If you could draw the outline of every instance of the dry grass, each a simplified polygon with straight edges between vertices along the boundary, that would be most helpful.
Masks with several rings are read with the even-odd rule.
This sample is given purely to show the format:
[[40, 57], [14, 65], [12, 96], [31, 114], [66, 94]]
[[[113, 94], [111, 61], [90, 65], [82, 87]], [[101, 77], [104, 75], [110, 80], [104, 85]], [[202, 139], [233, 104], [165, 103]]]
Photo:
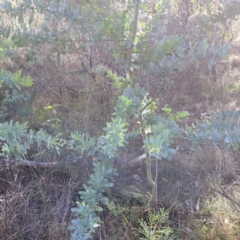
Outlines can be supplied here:
[[20, 240], [22, 239], [35, 240], [39, 239], [44, 240], [48, 240], [70, 239], [70, 234], [67, 228], [72, 217], [70, 210], [74, 205], [74, 202], [77, 198], [77, 192], [81, 187], [81, 179], [72, 171], [67, 172], [60, 169], [56, 170], [47, 170], [35, 169], [28, 167], [12, 167], [8, 169], [1, 165], [0, 180], [1, 184], [0, 207], [0, 214], [1, 218], [0, 225], [0, 235], [2, 240]]
[[[240, 235], [239, 227], [240, 223], [239, 211], [236, 210], [228, 199], [218, 195], [217, 196], [206, 199], [203, 204], [202, 208], [199, 213], [192, 217], [192, 219], [188, 222], [190, 223], [189, 227], [193, 230], [192, 233], [193, 233], [190, 239], [197, 239], [201, 240], [205, 239], [209, 240], [214, 239], [224, 239], [235, 240], [239, 239]], [[232, 187], [228, 190], [232, 196], [239, 192], [239, 183], [238, 186]]]

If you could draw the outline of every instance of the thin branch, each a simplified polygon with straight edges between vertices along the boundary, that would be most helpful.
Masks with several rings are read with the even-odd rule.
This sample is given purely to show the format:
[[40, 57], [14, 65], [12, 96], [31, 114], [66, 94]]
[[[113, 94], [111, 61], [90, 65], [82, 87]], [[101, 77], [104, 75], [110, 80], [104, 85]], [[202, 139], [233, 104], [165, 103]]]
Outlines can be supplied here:
[[16, 160], [4, 159], [0, 159], [0, 161], [4, 162], [7, 166], [11, 165], [20, 166], [25, 166], [38, 167], [47, 168], [51, 168], [57, 165], [59, 163], [55, 162], [38, 162], [26, 160]]
[[222, 196], [229, 200], [236, 210], [240, 213], [240, 210], [237, 208], [240, 207], [240, 203], [239, 203], [228, 196], [225, 190], [220, 186], [221, 191], [218, 190], [210, 186], [210, 188], [218, 193]]

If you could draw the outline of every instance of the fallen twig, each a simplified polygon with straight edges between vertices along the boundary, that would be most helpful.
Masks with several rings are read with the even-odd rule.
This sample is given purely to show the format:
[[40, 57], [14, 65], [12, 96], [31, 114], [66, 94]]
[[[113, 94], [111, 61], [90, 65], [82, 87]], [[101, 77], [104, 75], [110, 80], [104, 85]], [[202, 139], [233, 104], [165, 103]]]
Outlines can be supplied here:
[[127, 165], [127, 166], [131, 167], [135, 167], [134, 166], [142, 164], [143, 162], [146, 158], [146, 154], [142, 154], [142, 155], [134, 159], [129, 161]]
[[38, 162], [27, 160], [16, 160], [4, 159], [0, 159], [0, 161], [4, 162], [7, 166], [11, 165], [20, 166], [30, 166], [35, 167], [50, 168], [55, 166], [59, 163], [55, 162]]

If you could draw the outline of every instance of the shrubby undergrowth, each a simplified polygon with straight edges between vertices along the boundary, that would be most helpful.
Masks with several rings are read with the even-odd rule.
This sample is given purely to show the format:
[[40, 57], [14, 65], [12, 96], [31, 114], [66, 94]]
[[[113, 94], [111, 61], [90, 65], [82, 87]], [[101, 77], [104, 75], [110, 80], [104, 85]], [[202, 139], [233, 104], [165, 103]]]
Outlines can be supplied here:
[[[215, 81], [216, 64], [227, 57], [233, 35], [230, 30], [231, 23], [240, 13], [240, 4], [236, 1], [226, 1], [219, 3], [212, 1], [199, 3], [194, 1], [185, 1], [186, 10], [181, 15], [180, 1], [166, 1], [158, 2], [134, 0], [130, 1], [84, 1], [80, 4], [73, 1], [15, 1], [3, 0], [1, 6], [3, 13], [0, 27], [1, 35], [0, 56], [3, 67], [0, 72], [1, 88], [1, 111], [0, 138], [2, 145], [1, 156], [8, 159], [20, 160], [28, 159], [28, 152], [34, 148], [39, 154], [53, 149], [60, 157], [63, 151], [74, 151], [82, 158], [94, 159], [92, 171], [87, 182], [79, 193], [80, 199], [72, 210], [75, 216], [69, 228], [74, 240], [92, 239], [96, 230], [101, 225], [100, 212], [110, 203], [106, 193], [113, 185], [113, 178], [118, 175], [114, 163], [121, 148], [127, 144], [131, 135], [141, 135], [142, 147], [146, 157], [146, 175], [148, 183], [151, 187], [149, 207], [158, 211], [158, 188], [159, 162], [163, 159], [170, 160], [177, 151], [174, 142], [182, 139], [199, 146], [209, 142], [215, 147], [224, 145], [226, 150], [239, 149], [239, 112], [222, 110], [206, 120], [191, 126], [181, 127], [176, 123], [190, 116], [186, 110], [174, 115], [164, 102], [164, 98], [173, 84], [176, 76], [187, 70], [192, 64], [197, 67], [203, 63]], [[79, 102], [85, 103], [84, 110], [91, 111], [89, 106], [94, 97], [105, 106], [106, 115], [101, 118], [105, 127], [94, 134], [86, 128], [52, 134], [48, 133], [43, 129], [38, 130], [30, 129], [27, 121], [31, 122], [34, 98], [49, 87], [56, 93], [59, 112], [64, 110], [64, 94], [68, 90], [74, 99], [83, 94]], [[37, 76], [29, 77], [31, 70], [43, 65], [41, 58], [46, 57], [38, 52], [39, 47], [48, 49], [47, 58], [53, 67], [51, 74], [44, 79]], [[65, 86], [70, 74], [85, 86], [81, 92], [76, 86]], [[152, 231], [152, 226], [148, 227], [145, 221], [141, 221], [142, 233], [146, 235], [146, 231]], [[64, 67], [68, 60], [75, 62], [78, 58], [77, 68], [72, 70], [72, 66]], [[157, 230], [148, 239], [160, 239], [161, 231]], [[167, 117], [159, 113], [157, 105], [161, 106]], [[110, 93], [113, 89], [117, 95], [109, 99]], [[154, 173], [152, 161], [156, 160]], [[177, 29], [172, 25], [177, 21]], [[19, 59], [20, 51], [24, 52]], [[9, 114], [13, 110], [13, 115]]]

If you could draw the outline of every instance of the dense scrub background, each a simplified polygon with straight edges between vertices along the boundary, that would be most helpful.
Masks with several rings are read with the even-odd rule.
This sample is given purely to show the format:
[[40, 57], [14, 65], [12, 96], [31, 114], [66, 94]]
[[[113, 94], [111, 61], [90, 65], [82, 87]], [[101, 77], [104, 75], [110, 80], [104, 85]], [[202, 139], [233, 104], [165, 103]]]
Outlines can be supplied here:
[[[100, 162], [101, 137], [109, 135], [107, 122], [111, 122], [113, 117], [126, 111], [126, 137], [114, 156], [114, 167], [120, 175], [113, 177], [114, 186], [103, 193], [113, 202], [98, 213], [102, 223], [93, 235], [94, 239], [175, 239], [239, 239], [239, 208], [240, 204], [239, 187], [239, 142], [237, 129], [239, 118], [239, 71], [240, 61], [239, 24], [240, 4], [236, 1], [203, 1], [199, 0], [139, 1], [43, 1], [1, 1], [0, 50], [0, 92], [1, 106], [0, 146], [1, 150], [0, 173], [0, 238], [5, 240], [24, 239], [71, 239], [71, 233], [68, 228], [75, 216], [71, 211], [79, 200], [79, 193], [93, 172], [93, 164]], [[215, 144], [211, 141], [217, 134], [194, 145], [189, 139], [176, 136], [170, 147], [177, 150], [171, 162], [163, 157], [157, 167], [156, 158], [152, 158], [152, 172], [159, 171], [158, 209], [167, 209], [163, 223], [156, 222], [149, 208], [151, 189], [146, 173], [147, 168], [144, 156], [146, 150], [139, 119], [137, 107], [140, 102], [147, 109], [146, 121], [151, 124], [157, 115], [177, 123], [183, 130], [187, 124], [194, 129], [193, 124], [200, 124], [216, 117], [219, 111], [235, 131], [236, 139], [224, 137], [222, 142]], [[157, 230], [170, 230], [170, 235], [161, 235]], [[128, 99], [134, 103], [128, 108]], [[146, 231], [152, 231], [152, 235], [147, 236]]]

